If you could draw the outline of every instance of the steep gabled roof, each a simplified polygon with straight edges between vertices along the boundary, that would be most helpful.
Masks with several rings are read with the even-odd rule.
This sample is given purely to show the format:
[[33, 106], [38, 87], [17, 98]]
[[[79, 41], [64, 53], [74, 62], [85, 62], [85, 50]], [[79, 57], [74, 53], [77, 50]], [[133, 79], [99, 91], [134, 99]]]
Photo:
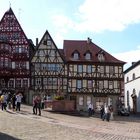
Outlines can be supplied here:
[[[68, 61], [79, 61], [86, 62], [84, 61], [88, 62], [87, 61], [84, 56], [84, 55], [87, 51], [91, 52], [92, 56], [91, 60], [89, 61], [95, 62], [99, 62], [98, 57], [97, 58], [98, 53], [103, 53], [104, 57], [105, 57], [105, 61], [104, 62], [114, 63], [125, 64], [125, 62], [119, 60], [114, 57], [110, 54], [108, 53], [104, 50], [95, 44], [90, 41], [89, 43], [87, 40], [64, 40], [64, 46], [63, 46], [65, 58]], [[78, 51], [80, 54], [80, 59], [78, 60], [74, 60], [72, 57], [72, 55], [74, 51]]]
[[11, 7], [10, 8], [8, 11], [6, 11], [2, 18], [0, 22], [0, 38], [1, 40], [5, 40], [12, 43], [13, 44], [25, 44], [29, 45], [28, 39], [25, 34], [15, 15]]
[[52, 38], [49, 32], [48, 31], [47, 29], [46, 31], [41, 39], [39, 43], [36, 47], [36, 51], [34, 53], [32, 57], [33, 58], [36, 52], [39, 48], [39, 47], [47, 34], [50, 38], [50, 39], [54, 45], [61, 57], [64, 62], [65, 60], [63, 56], [63, 52], [60, 48], [59, 50]]

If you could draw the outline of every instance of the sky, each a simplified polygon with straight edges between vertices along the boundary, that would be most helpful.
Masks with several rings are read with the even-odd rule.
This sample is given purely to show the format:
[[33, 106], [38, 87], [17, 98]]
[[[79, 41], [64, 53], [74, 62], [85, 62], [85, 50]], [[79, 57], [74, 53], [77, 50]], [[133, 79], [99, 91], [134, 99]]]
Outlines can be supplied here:
[[99, 46], [106, 51], [118, 59], [125, 62], [124, 70], [131, 66], [131, 63], [140, 60], [140, 0], [53, 0], [0, 0], [0, 20], [4, 14], [9, 8], [11, 6], [19, 22], [27, 37], [27, 38], [32, 39], [35, 44], [36, 37], [37, 38], [41, 39], [47, 29], [50, 34], [58, 48], [63, 48], [63, 40], [86, 40], [89, 36], [92, 40], [92, 42]]

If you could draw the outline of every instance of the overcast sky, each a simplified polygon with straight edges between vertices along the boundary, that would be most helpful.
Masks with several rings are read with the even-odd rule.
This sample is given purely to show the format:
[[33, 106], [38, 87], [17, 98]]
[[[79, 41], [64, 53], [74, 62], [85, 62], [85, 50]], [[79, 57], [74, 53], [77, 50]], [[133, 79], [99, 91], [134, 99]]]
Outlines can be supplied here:
[[106, 51], [114, 56], [119, 59], [126, 62], [125, 69], [130, 66], [131, 62], [138, 61], [140, 58], [140, 0], [0, 0], [0, 20], [4, 13], [8, 10], [10, 5], [13, 10], [23, 29], [27, 37], [32, 39], [35, 43], [35, 37], [41, 39], [46, 30], [48, 30], [52, 37], [58, 48], [63, 48], [63, 40], [86, 40], [89, 36], [92, 40], [92, 42], [96, 44]]

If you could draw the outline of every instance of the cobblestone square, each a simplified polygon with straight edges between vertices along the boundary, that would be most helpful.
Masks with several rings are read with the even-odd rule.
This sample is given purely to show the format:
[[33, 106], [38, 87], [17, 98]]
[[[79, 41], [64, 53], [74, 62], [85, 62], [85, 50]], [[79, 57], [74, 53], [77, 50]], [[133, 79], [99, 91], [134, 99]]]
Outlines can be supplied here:
[[1, 111], [0, 109], [0, 140], [140, 140], [140, 118], [139, 116], [135, 116], [125, 117], [115, 116], [114, 120], [109, 122], [103, 121], [96, 115], [92, 117], [73, 116], [55, 113], [44, 111], [42, 111], [42, 116], [33, 115], [32, 112], [32, 107], [30, 106], [22, 105], [21, 108], [21, 112], [14, 112], [10, 110], [6, 111]]

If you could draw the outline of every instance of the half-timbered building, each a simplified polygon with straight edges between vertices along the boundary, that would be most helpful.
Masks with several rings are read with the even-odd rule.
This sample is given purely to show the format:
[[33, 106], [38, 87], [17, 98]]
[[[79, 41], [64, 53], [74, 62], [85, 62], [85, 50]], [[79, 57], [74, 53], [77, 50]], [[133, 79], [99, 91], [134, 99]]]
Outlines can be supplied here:
[[64, 43], [64, 51], [65, 59], [67, 63], [68, 73], [68, 94], [70, 97], [70, 99], [75, 99], [76, 101], [76, 105], [78, 110], [87, 110], [87, 106], [91, 101], [95, 109], [99, 110], [101, 106], [105, 103], [109, 105], [113, 105], [114, 109], [116, 109], [116, 105], [118, 100], [118, 98], [121, 93], [122, 89], [121, 84], [123, 80], [123, 65], [126, 64], [122, 61], [118, 60], [104, 50], [93, 43], [92, 42], [90, 38], [88, 38], [88, 39], [84, 41], [70, 40], [65, 40]]
[[[67, 69], [65, 63], [65, 61], [62, 54], [61, 55], [62, 50], [59, 50], [55, 44], [53, 40], [48, 31], [46, 31], [39, 44], [38, 45], [36, 50], [31, 61], [32, 66], [31, 69], [31, 88], [34, 92], [35, 90], [35, 94], [41, 94], [42, 96], [45, 95], [52, 99], [57, 95], [66, 96], [67, 92]], [[32, 94], [31, 95], [32, 97]]]
[[91, 39], [86, 40], [82, 41], [72, 40], [64, 40], [64, 44], [63, 49], [58, 49], [50, 35], [47, 30], [46, 32], [41, 40], [33, 57], [32, 62], [32, 89], [38, 93], [39, 91], [43, 95], [45, 94], [51, 96], [52, 100], [56, 95], [63, 95], [71, 100], [75, 100], [76, 108], [78, 110], [87, 110], [87, 106], [91, 101], [97, 110], [99, 110], [100, 106], [105, 103], [112, 104], [115, 109], [118, 99], [119, 95], [121, 95], [122, 88], [121, 84], [123, 80], [123, 66], [125, 63], [115, 58], [104, 50], [93, 43], [92, 43]]
[[6, 12], [5, 13], [0, 22], [0, 89], [3, 90], [19, 90], [24, 93], [27, 92], [28, 89], [30, 85], [30, 70], [29, 66], [30, 52], [31, 51], [29, 46], [30, 46], [31, 43], [30, 43], [20, 25], [12, 9], [11, 8]]
[[115, 110], [119, 95], [121, 95], [122, 90], [123, 72], [123, 68], [124, 62], [117, 59], [95, 44], [90, 39], [79, 41], [81, 40], [64, 40], [63, 49], [58, 49], [56, 45], [48, 31], [46, 31], [39, 43], [34, 49], [32, 41], [27, 38], [11, 8], [4, 14], [0, 23], [0, 90], [8, 89], [19, 90], [25, 93], [30, 93], [26, 99], [31, 102], [33, 95], [37, 94], [46, 95], [51, 99], [54, 99], [57, 95], [75, 101], [75, 105], [77, 110], [87, 110], [87, 106], [91, 101], [97, 110], [105, 103], [112, 104]]

